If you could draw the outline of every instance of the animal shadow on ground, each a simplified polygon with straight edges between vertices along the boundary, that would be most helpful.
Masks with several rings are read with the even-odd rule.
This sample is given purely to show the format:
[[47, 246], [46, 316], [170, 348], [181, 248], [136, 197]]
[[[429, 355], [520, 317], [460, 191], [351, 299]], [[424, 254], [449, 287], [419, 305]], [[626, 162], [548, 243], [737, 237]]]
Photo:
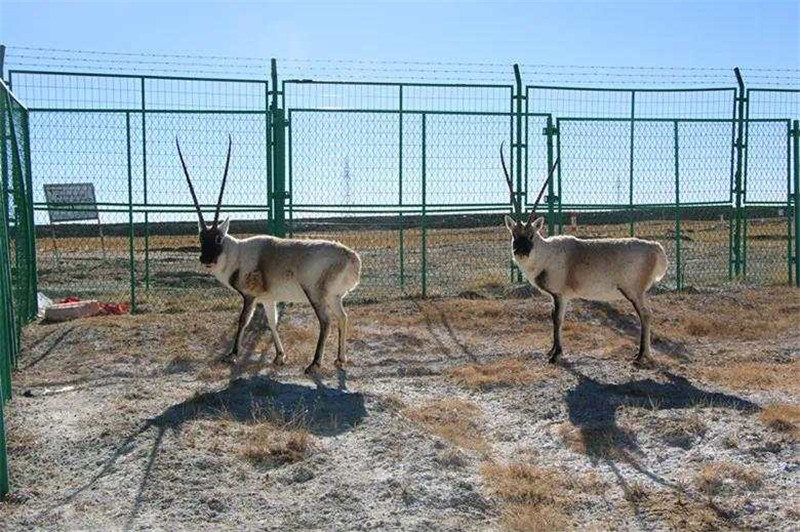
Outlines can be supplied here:
[[[618, 426], [616, 416], [618, 407], [628, 406], [659, 410], [695, 408], [726, 408], [744, 411], [755, 411], [760, 408], [754, 403], [734, 395], [701, 390], [684, 377], [665, 371], [661, 372], [665, 379], [662, 383], [650, 378], [618, 384], [601, 383], [582, 373], [569, 364], [564, 364], [565, 368], [579, 380], [577, 386], [568, 392], [565, 398], [569, 420], [575, 429], [564, 438], [571, 440], [567, 442], [596, 461], [603, 461], [611, 468], [623, 490], [627, 493], [629, 486], [617, 463], [625, 463], [658, 484], [676, 491], [680, 489], [677, 485], [646, 469], [639, 459], [644, 454], [638, 446], [635, 432]], [[720, 514], [724, 519], [729, 516]]]
[[249, 423], [265, 417], [277, 422], [298, 423], [310, 433], [322, 437], [338, 435], [347, 431], [359, 424], [366, 414], [363, 394], [347, 392], [322, 386], [318, 383], [316, 388], [292, 383], [281, 383], [261, 374], [246, 378], [232, 380], [224, 389], [198, 394], [189, 399], [169, 407], [160, 414], [148, 420], [119, 445], [97, 474], [48, 510], [53, 510], [70, 502], [115, 470], [117, 462], [134, 451], [136, 440], [154, 427], [155, 431], [143, 470], [141, 480], [125, 528], [129, 529], [133, 526], [142, 504], [144, 492], [153, 472], [153, 467], [166, 432], [179, 432], [183, 424], [198, 419], [230, 419], [243, 423]]
[[[604, 315], [612, 325], [634, 338], [638, 339], [640, 332], [640, 324], [632, 308], [630, 313], [621, 312], [612, 305], [606, 302], [598, 301], [584, 301], [584, 304], [593, 311]], [[679, 360], [686, 361], [689, 359], [689, 350], [685, 343], [670, 339], [658, 334], [657, 323], [652, 332], [652, 345], [671, 357]]]

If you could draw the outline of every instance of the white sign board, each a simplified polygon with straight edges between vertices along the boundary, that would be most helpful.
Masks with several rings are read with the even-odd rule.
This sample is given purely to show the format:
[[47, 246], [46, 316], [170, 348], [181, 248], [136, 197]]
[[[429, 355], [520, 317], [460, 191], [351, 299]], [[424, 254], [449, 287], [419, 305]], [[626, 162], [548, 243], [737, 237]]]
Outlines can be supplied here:
[[100, 220], [96, 203], [94, 187], [92, 183], [75, 183], [73, 184], [43, 184], [51, 224], [58, 222], [86, 220]]

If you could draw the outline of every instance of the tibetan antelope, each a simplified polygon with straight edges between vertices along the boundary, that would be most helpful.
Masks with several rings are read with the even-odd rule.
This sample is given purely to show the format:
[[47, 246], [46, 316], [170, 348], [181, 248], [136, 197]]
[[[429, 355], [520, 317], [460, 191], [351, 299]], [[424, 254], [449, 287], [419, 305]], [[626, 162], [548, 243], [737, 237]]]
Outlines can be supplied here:
[[223, 285], [239, 293], [244, 298], [232, 350], [222, 358], [233, 361], [241, 351], [243, 335], [257, 304], [263, 305], [276, 350], [275, 365], [285, 364], [286, 357], [277, 329], [278, 316], [276, 304], [280, 302], [310, 302], [319, 321], [320, 329], [313, 361], [305, 370], [308, 375], [319, 369], [331, 321], [335, 319], [338, 330], [338, 355], [335, 363], [340, 369], [346, 362], [345, 345], [348, 320], [343, 304], [343, 298], [359, 284], [361, 261], [356, 252], [338, 243], [324, 240], [307, 240], [287, 239], [264, 235], [241, 239], [229, 235], [229, 218], [219, 224], [219, 216], [230, 161], [232, 141], [230, 136], [226, 164], [212, 225], [205, 223], [177, 138], [176, 144], [181, 163], [199, 219], [200, 261]]
[[[661, 243], [634, 238], [607, 238], [587, 240], [565, 235], [543, 237], [540, 232], [545, 218], [536, 218], [536, 208], [559, 160], [550, 169], [527, 222], [516, 221], [509, 215], [505, 215], [505, 224], [511, 235], [513, 260], [522, 271], [527, 280], [552, 298], [553, 345], [548, 354], [549, 362], [556, 363], [562, 352], [561, 332], [566, 306], [570, 299], [577, 298], [599, 301], [626, 299], [632, 304], [640, 320], [640, 340], [638, 353], [633, 362], [637, 364], [650, 355], [651, 313], [646, 296], [648, 289], [665, 275], [667, 268], [667, 258]], [[500, 159], [513, 202], [513, 186], [505, 164], [501, 144]]]

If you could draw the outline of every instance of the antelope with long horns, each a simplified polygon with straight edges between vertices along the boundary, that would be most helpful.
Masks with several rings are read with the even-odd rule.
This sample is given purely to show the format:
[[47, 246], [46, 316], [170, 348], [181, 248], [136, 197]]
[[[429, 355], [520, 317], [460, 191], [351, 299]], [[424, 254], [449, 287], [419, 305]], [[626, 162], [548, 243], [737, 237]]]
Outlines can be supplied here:
[[345, 347], [348, 319], [342, 299], [359, 284], [361, 263], [358, 253], [333, 241], [287, 239], [264, 235], [241, 239], [229, 235], [229, 218], [219, 224], [219, 217], [231, 155], [232, 140], [230, 136], [224, 173], [212, 225], [206, 225], [177, 137], [176, 144], [181, 163], [199, 219], [200, 260], [219, 282], [240, 294], [244, 300], [232, 349], [224, 358], [233, 361], [241, 351], [243, 334], [258, 303], [263, 305], [276, 350], [275, 365], [286, 363], [286, 357], [277, 329], [278, 316], [276, 304], [280, 302], [309, 302], [319, 321], [320, 329], [313, 360], [305, 371], [309, 375], [320, 368], [326, 339], [333, 319], [338, 327], [338, 352], [335, 364], [341, 369], [347, 361]]
[[[529, 282], [552, 298], [553, 345], [547, 355], [550, 363], [556, 363], [563, 350], [561, 332], [566, 306], [570, 299], [577, 298], [599, 301], [628, 300], [637, 312], [640, 322], [640, 340], [638, 353], [633, 362], [637, 364], [650, 355], [651, 313], [645, 293], [665, 275], [668, 263], [663, 247], [657, 242], [633, 238], [607, 238], [587, 240], [565, 235], [543, 237], [540, 232], [545, 218], [536, 218], [536, 210], [545, 187], [552, 176], [558, 161], [551, 167], [527, 222], [516, 221], [509, 215], [505, 215], [505, 225], [511, 234], [513, 259]], [[502, 145], [500, 151], [501, 162], [508, 186], [513, 199], [513, 186], [505, 164]]]

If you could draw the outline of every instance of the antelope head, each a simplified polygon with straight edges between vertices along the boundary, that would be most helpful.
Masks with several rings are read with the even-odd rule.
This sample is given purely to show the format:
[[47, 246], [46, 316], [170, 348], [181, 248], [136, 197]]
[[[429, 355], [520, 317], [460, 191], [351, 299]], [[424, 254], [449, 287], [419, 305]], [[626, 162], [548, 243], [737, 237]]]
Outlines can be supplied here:
[[[536, 211], [545, 189], [552, 176], [555, 169], [558, 164], [559, 160], [557, 159], [549, 170], [548, 175], [540, 190], [527, 221], [516, 220], [510, 215], [505, 215], [504, 219], [505, 225], [511, 234], [512, 240], [512, 249], [514, 258], [518, 260], [528, 258], [533, 250], [535, 241], [542, 238], [540, 232], [544, 223], [544, 218], [536, 218]], [[503, 171], [509, 191], [512, 211], [514, 207], [514, 196], [512, 180], [506, 166], [503, 151], [503, 143], [501, 143], [500, 150], [500, 158]]]
[[214, 268], [223, 252], [223, 244], [229, 228], [229, 219], [227, 218], [219, 224], [219, 217], [229, 166], [231, 154], [232, 139], [229, 134], [229, 143], [224, 173], [213, 220], [211, 226], [205, 223], [197, 197], [185, 163], [177, 137], [176, 144], [185, 177], [189, 187], [199, 220], [198, 226], [201, 251], [200, 256], [200, 262], [208, 268]]

